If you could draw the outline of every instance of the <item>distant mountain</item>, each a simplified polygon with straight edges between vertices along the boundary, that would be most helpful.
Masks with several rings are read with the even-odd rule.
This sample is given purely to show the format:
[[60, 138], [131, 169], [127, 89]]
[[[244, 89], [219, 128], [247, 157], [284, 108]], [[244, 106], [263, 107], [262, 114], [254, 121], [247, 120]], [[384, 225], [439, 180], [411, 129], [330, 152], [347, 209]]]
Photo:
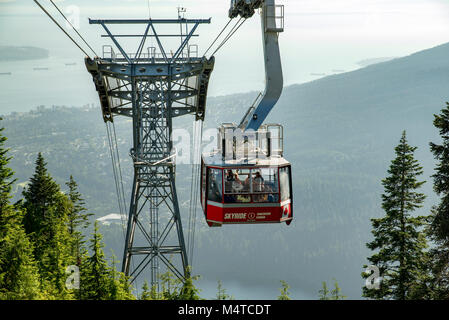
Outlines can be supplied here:
[[49, 57], [49, 51], [45, 49], [36, 47], [26, 46], [21, 47], [15, 46], [0, 46], [0, 61], [10, 61], [31, 60], [44, 59]]
[[[372, 239], [370, 218], [383, 215], [380, 205], [382, 189], [381, 180], [385, 175], [402, 131], [407, 130], [410, 145], [418, 146], [416, 157], [424, 167], [426, 184], [422, 190], [429, 196], [420, 214], [427, 214], [431, 205], [436, 202], [430, 177], [434, 164], [428, 145], [429, 141], [437, 141], [438, 135], [432, 124], [433, 116], [444, 107], [449, 94], [449, 43], [408, 56], [376, 64], [351, 72], [330, 76], [308, 83], [286, 87], [278, 104], [266, 121], [284, 123], [286, 158], [292, 163], [294, 183], [294, 221], [290, 226], [280, 225], [225, 226], [221, 228], [208, 228], [200, 213], [198, 217], [195, 251], [194, 272], [207, 280], [237, 281], [246, 287], [264, 288], [276, 295], [280, 280], [286, 280], [293, 290], [301, 290], [316, 298], [322, 282], [337, 279], [344, 294], [351, 298], [360, 298], [363, 282], [360, 275], [370, 251], [364, 245]], [[37, 152], [43, 151], [52, 173], [61, 184], [72, 174], [79, 183], [81, 192], [86, 196], [89, 209], [98, 217], [118, 212], [104, 127], [99, 108], [41, 108], [30, 113], [7, 115], [0, 125], [4, 126], [13, 157], [12, 165], [17, 174], [19, 184], [31, 177]], [[215, 127], [222, 122], [238, 121], [257, 94], [251, 93], [209, 98], [205, 127]], [[130, 188], [132, 169], [128, 154], [130, 146], [130, 124], [127, 118], [116, 121], [126, 191]], [[185, 227], [189, 207], [190, 167], [186, 165], [177, 165], [178, 193]], [[123, 245], [119, 224], [102, 225], [107, 245], [120, 257]], [[174, 127], [191, 127], [192, 117], [175, 120]]]
[[357, 62], [358, 65], [362, 67], [365, 67], [374, 64], [389, 61], [395, 59], [395, 57], [380, 57], [378, 58], [371, 58], [362, 60]]

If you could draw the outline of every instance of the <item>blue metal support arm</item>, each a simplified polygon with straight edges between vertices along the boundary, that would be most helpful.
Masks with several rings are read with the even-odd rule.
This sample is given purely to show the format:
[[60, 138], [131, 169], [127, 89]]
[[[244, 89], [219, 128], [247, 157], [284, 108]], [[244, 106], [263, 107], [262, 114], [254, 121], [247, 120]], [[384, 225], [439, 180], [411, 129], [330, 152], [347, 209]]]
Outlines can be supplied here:
[[[275, 6], [275, 0], [249, 0], [245, 2], [234, 0], [232, 4], [230, 12], [231, 16], [235, 14], [252, 16], [254, 10], [261, 8], [261, 25], [263, 37], [263, 46], [265, 70], [265, 90], [260, 99], [256, 100], [258, 106], [251, 106], [241, 121], [239, 127], [245, 130], [253, 130], [257, 131], [279, 99], [283, 88], [283, 77], [278, 38], [278, 34], [283, 31], [283, 6]], [[277, 9], [281, 9], [280, 13], [276, 13]]]

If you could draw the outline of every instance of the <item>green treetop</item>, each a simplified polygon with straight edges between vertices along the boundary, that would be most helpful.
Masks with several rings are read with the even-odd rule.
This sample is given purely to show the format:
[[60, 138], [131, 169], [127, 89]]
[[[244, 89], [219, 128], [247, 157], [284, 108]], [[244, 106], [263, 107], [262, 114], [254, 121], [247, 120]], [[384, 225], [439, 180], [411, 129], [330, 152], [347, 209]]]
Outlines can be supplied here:
[[68, 198], [72, 204], [68, 211], [67, 220], [68, 229], [69, 233], [73, 240], [71, 250], [72, 254], [76, 259], [78, 265], [81, 263], [80, 260], [82, 257], [81, 253], [82, 247], [84, 243], [84, 238], [81, 230], [87, 228], [89, 224], [89, 217], [94, 215], [90, 213], [86, 213], [85, 203], [80, 192], [78, 192], [78, 188], [77, 184], [72, 175], [71, 175], [69, 180], [66, 184], [69, 189], [67, 194]]
[[80, 290], [81, 294], [80, 299], [91, 300], [123, 300], [136, 299], [131, 293], [131, 287], [129, 283], [129, 279], [122, 273], [116, 271], [115, 264], [115, 260], [113, 257], [112, 267], [109, 267], [103, 251], [104, 245], [99, 229], [98, 222], [95, 222], [94, 227], [94, 232], [90, 241], [90, 248], [91, 255], [83, 259], [83, 263], [80, 268]]
[[38, 263], [41, 279], [42, 290], [45, 290], [57, 299], [68, 299], [72, 298], [72, 294], [67, 291], [65, 285], [66, 276], [65, 271], [68, 266], [75, 264], [76, 260], [71, 251], [73, 244], [73, 239], [69, 233], [67, 226], [67, 216], [73, 205], [69, 199], [63, 194], [60, 191], [59, 185], [55, 182], [48, 172], [46, 167], [46, 163], [41, 153], [39, 153], [36, 162], [35, 172], [30, 179], [30, 183], [23, 192], [24, 197], [23, 206], [25, 213], [23, 221], [26, 232], [29, 236], [34, 245], [34, 257]]
[[[363, 296], [378, 299], [409, 299], [422, 277], [422, 272], [425, 268], [427, 256], [425, 250], [427, 246], [425, 235], [421, 230], [427, 218], [422, 216], [416, 217], [412, 216], [413, 211], [422, 206], [425, 196], [417, 191], [426, 181], [418, 181], [418, 177], [423, 173], [422, 168], [414, 157], [415, 148], [408, 145], [404, 130], [399, 144], [395, 149], [396, 157], [391, 163], [387, 176], [382, 182], [384, 193], [382, 197], [382, 207], [385, 212], [385, 216], [377, 219], [371, 219], [372, 223], [374, 240], [367, 244], [368, 248], [377, 252], [367, 259], [379, 269], [382, 280], [379, 288], [363, 288]], [[363, 274], [364, 279], [370, 275]]]
[[290, 294], [288, 290], [290, 287], [287, 283], [286, 281], [281, 280], [281, 289], [279, 289], [281, 294], [278, 296], [278, 300], [291, 300], [291, 298], [289, 296]]

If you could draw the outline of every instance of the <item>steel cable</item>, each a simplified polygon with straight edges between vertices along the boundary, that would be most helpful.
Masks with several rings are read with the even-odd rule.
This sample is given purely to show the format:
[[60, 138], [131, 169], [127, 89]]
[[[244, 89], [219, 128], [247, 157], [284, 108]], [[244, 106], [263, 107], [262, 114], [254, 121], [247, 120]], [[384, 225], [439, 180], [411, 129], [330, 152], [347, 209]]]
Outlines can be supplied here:
[[[234, 27], [230, 32], [228, 35], [222, 42], [217, 49], [213, 52], [212, 56], [216, 54], [217, 53], [219, 49], [221, 49], [224, 45], [235, 33], [244, 23], [247, 19], [245, 18], [239, 25], [239, 22], [243, 19], [241, 18], [240, 18]], [[236, 25], [237, 27], [236, 29], [235, 27]]]
[[76, 29], [73, 25], [67, 18], [64, 14], [59, 8], [53, 1], [54, 0], [50, 0], [50, 1], [58, 11], [63, 17], [66, 21], [83, 41], [95, 55], [96, 56], [98, 57], [98, 55], [95, 51], [87, 42], [82, 36]]
[[33, 0], [41, 9], [44, 13], [46, 13], [49, 18], [59, 27], [74, 44], [87, 56], [90, 58], [89, 54], [68, 34], [64, 29], [50, 14], [37, 0]]
[[125, 222], [123, 216], [122, 200], [121, 199], [120, 189], [117, 172], [117, 168], [116, 164], [115, 155], [113, 149], [113, 141], [111, 135], [110, 129], [107, 123], [106, 124], [107, 135], [108, 137], [109, 149], [111, 157], [112, 164], [113, 170], [113, 175], [116, 188], [117, 197], [120, 214], [121, 223], [122, 227], [122, 233], [125, 240]]
[[198, 121], [194, 123], [193, 141], [194, 145], [193, 146], [194, 154], [193, 152], [192, 174], [191, 187], [189, 209], [189, 232], [187, 248], [188, 259], [192, 268], [193, 265], [193, 257], [195, 237], [196, 223], [196, 219], [198, 204], [200, 172], [201, 167], [199, 163], [201, 152], [202, 131], [203, 125], [203, 121]]
[[233, 19], [229, 19], [229, 20], [226, 25], [222, 29], [218, 35], [212, 43], [205, 52], [204, 55], [204, 57], [207, 53], [215, 43], [218, 39], [228, 26], [232, 20]]
[[118, 147], [116, 132], [115, 128], [115, 124], [113, 121], [112, 125], [113, 129], [113, 135], [115, 142], [116, 160], [117, 158], [119, 176], [120, 180], [121, 191], [122, 195], [123, 205], [124, 212], [126, 213], [126, 202], [124, 190], [123, 181], [122, 172]]
[[198, 158], [201, 157], [201, 147], [202, 135], [203, 121], [201, 121], [199, 127], [198, 133], [196, 138], [198, 144], [196, 152], [196, 161], [194, 164], [195, 168], [194, 177], [195, 181], [194, 190], [194, 204], [193, 211], [192, 230], [192, 234], [191, 239], [192, 237], [191, 252], [190, 263], [193, 267], [193, 261], [195, 242], [196, 224], [199, 195], [200, 177], [200, 171], [201, 165]]

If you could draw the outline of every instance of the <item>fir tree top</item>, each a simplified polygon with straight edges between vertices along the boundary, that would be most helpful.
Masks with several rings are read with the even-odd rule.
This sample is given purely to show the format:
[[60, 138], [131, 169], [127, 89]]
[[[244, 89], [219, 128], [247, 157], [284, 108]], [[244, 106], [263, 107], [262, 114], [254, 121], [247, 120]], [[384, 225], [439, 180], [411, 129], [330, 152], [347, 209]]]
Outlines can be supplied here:
[[80, 192], [78, 192], [78, 185], [71, 174], [69, 180], [66, 184], [69, 188], [68, 194], [67, 195], [69, 199], [73, 205], [68, 215], [69, 225], [69, 230], [71, 234], [75, 234], [79, 228], [86, 228], [89, 223], [89, 217], [93, 215], [92, 213], [84, 213], [88, 209], [84, 208], [85, 202]]
[[41, 153], [39, 153], [36, 162], [35, 172], [31, 178], [30, 177], [30, 182], [26, 189], [23, 192], [26, 202], [31, 203], [36, 206], [45, 207], [51, 205], [56, 199], [56, 195], [60, 192], [60, 188], [47, 171], [46, 165], [47, 165]]

